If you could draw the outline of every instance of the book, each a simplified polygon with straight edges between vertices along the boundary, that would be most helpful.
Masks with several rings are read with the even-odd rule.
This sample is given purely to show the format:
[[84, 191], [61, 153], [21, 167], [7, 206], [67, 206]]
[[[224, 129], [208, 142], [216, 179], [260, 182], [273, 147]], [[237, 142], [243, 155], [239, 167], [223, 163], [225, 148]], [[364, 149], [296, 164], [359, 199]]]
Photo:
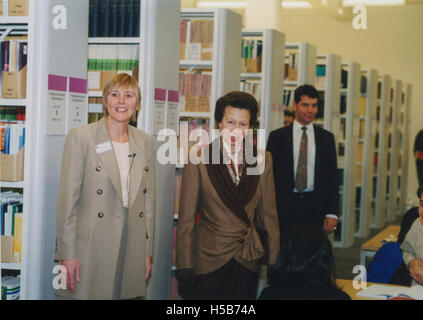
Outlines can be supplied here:
[[19, 299], [20, 291], [20, 277], [2, 277], [1, 281], [2, 289], [2, 299], [5, 300], [15, 300]]
[[13, 246], [13, 250], [14, 262], [17, 263], [21, 262], [22, 252], [22, 240], [23, 220], [23, 212], [19, 212], [15, 214], [14, 221], [14, 227]]
[[130, 37], [134, 36], [135, 30], [135, 24], [134, 20], [135, 16], [134, 9], [134, 0], [127, 0], [126, 5], [126, 16], [127, 24], [125, 34], [126, 37]]
[[357, 293], [357, 296], [362, 297], [376, 298], [383, 299], [388, 299], [400, 297], [409, 299], [418, 300], [423, 300], [423, 286], [419, 285], [415, 285], [411, 287], [394, 286], [374, 284], [370, 286], [366, 289], [362, 290]]

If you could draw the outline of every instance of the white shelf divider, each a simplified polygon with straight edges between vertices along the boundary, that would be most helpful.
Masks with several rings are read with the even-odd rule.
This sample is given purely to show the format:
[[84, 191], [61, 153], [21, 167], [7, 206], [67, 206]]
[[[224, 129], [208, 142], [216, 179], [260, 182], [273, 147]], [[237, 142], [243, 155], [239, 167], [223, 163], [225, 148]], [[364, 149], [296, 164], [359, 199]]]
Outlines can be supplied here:
[[370, 230], [370, 223], [372, 208], [373, 190], [374, 150], [374, 144], [376, 129], [376, 113], [377, 85], [378, 73], [375, 69], [364, 70], [363, 75], [367, 78], [365, 99], [366, 98], [364, 121], [365, 121], [364, 135], [363, 156], [361, 160], [363, 164], [361, 181], [362, 181], [360, 196], [360, 212], [359, 216], [358, 229], [355, 235], [358, 237], [368, 237]]
[[386, 195], [387, 181], [387, 175], [388, 137], [390, 129], [389, 111], [390, 105], [390, 95], [392, 84], [391, 77], [388, 75], [383, 75], [379, 77], [381, 91], [379, 123], [378, 138], [378, 166], [377, 171], [378, 180], [376, 188], [376, 207], [375, 218], [370, 228], [379, 229], [385, 225], [385, 219], [387, 207]]

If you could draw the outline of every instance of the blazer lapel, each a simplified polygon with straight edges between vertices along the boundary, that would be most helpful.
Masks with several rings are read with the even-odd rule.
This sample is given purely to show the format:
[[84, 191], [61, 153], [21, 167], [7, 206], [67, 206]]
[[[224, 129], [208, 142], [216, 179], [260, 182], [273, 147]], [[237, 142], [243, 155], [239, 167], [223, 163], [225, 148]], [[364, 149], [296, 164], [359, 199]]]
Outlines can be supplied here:
[[319, 130], [316, 130], [316, 126], [314, 125], [313, 125], [315, 141], [315, 168], [314, 172], [315, 172], [314, 179], [314, 183], [315, 187], [317, 182], [318, 184], [318, 173], [320, 172], [321, 156], [322, 156], [321, 151], [321, 144], [322, 142]]
[[103, 117], [98, 123], [98, 128], [96, 145], [100, 145], [104, 143], [110, 143], [111, 148], [104, 152], [98, 153], [98, 156], [103, 164], [103, 166], [109, 177], [118, 195], [121, 202], [123, 203], [122, 196], [122, 189], [119, 170], [112, 143], [109, 135], [107, 130], [106, 123]]
[[128, 209], [132, 206], [138, 193], [142, 180], [142, 175], [145, 170], [145, 163], [146, 161], [145, 156], [145, 151], [143, 147], [142, 141], [138, 138], [134, 131], [136, 129], [129, 125], [129, 144], [130, 156], [129, 193], [129, 198]]
[[[289, 176], [290, 190], [293, 190], [295, 184], [294, 169], [294, 162], [293, 141], [293, 124], [291, 124], [287, 131], [287, 142], [287, 150], [288, 152], [286, 156], [288, 157], [287, 162], [288, 160], [289, 168]], [[283, 150], [280, 151], [283, 152]]]

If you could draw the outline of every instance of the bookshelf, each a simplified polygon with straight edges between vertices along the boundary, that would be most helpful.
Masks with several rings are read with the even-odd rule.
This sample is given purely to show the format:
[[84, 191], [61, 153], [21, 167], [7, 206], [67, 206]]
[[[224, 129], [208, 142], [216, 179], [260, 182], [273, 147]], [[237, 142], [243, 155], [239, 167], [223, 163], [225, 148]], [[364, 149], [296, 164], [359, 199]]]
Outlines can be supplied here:
[[380, 100], [378, 116], [377, 146], [376, 150], [377, 156], [377, 172], [376, 199], [375, 217], [372, 220], [371, 228], [378, 229], [382, 228], [385, 224], [385, 219], [387, 207], [386, 195], [387, 185], [389, 179], [388, 164], [388, 159], [389, 155], [388, 150], [388, 145], [391, 122], [390, 119], [390, 98], [392, 83], [390, 75], [381, 75], [378, 80], [378, 84], [380, 93]]
[[[316, 70], [316, 58], [317, 50], [315, 46], [309, 43], [288, 42], [285, 46], [284, 57], [285, 68], [284, 77], [283, 100], [283, 104], [288, 107], [292, 106], [293, 96], [294, 90], [299, 86], [305, 84], [315, 84]], [[278, 127], [282, 126], [281, 122]]]
[[340, 96], [340, 85], [341, 63], [341, 57], [334, 54], [318, 54], [316, 58], [316, 69], [315, 86], [319, 93], [319, 110], [314, 123], [321, 126], [325, 129], [333, 133], [335, 137], [335, 141], [339, 141], [340, 129], [340, 114], [339, 110]]
[[354, 234], [355, 212], [355, 204], [357, 161], [357, 151], [359, 123], [359, 105], [361, 68], [359, 64], [354, 62], [342, 63], [341, 68], [341, 100], [340, 111], [341, 135], [338, 141], [338, 169], [340, 177], [340, 207], [337, 230], [335, 231], [333, 243], [335, 247], [349, 247], [353, 244]]
[[[274, 118], [283, 118], [283, 114], [275, 113], [276, 105], [280, 103], [282, 99], [282, 92], [279, 88], [283, 88], [283, 77], [284, 67], [280, 58], [284, 51], [285, 46], [284, 42], [285, 38], [284, 34], [272, 29], [242, 29], [242, 37], [244, 41], [261, 41], [262, 45], [262, 50], [261, 57], [255, 59], [260, 61], [259, 69], [253, 67], [243, 71], [253, 71], [241, 73], [241, 91], [245, 91], [254, 95], [259, 103], [259, 115], [258, 117], [259, 125], [258, 129], [266, 129], [266, 140], [270, 131], [276, 129]], [[240, 62], [245, 64], [245, 58]]]
[[[0, 180], [0, 192], [12, 191], [21, 198], [20, 203], [25, 203], [25, 206], [15, 212], [22, 212], [22, 224], [19, 232], [16, 227], [17, 215], [12, 215], [11, 221], [15, 224], [14, 230], [7, 239], [3, 236], [10, 233], [5, 233], [0, 238], [0, 289], [2, 284], [2, 277], [9, 276], [17, 277], [21, 278], [26, 271], [22, 262], [26, 260], [23, 254], [23, 249], [26, 244], [25, 239], [21, 239], [20, 244], [16, 244], [16, 237], [18, 237], [18, 233], [22, 233], [28, 216], [28, 207], [25, 201], [26, 194], [31, 191], [25, 178], [9, 179], [1, 175]], [[27, 53], [31, 53], [33, 49], [30, 42], [32, 36], [30, 20], [27, 16], [8, 16], [8, 1], [2, 1], [4, 15], [0, 16], [0, 42], [7, 41], [10, 43], [8, 36], [22, 38], [16, 41], [26, 43]], [[17, 113], [22, 112], [26, 116], [19, 121], [17, 116], [12, 120], [8, 120], [8, 116], [5, 114], [0, 118], [0, 122], [7, 123], [19, 123], [28, 129], [31, 119], [28, 115], [27, 111], [31, 105], [26, 98], [28, 90], [23, 93], [25, 98], [8, 98], [4, 96], [0, 89], [0, 104], [1, 108], [7, 107], [7, 112]], [[13, 70], [5, 70], [2, 64], [1, 71], [14, 71], [9, 74], [20, 74], [19, 77], [23, 76], [22, 65]], [[25, 143], [25, 151], [21, 150], [24, 154], [24, 158], [27, 158], [29, 145], [27, 134], [22, 133]], [[21, 300], [23, 298], [25, 283], [21, 279], [20, 281]], [[0, 171], [12, 169], [3, 167], [4, 157], [0, 161], [1, 168]], [[5, 200], [2, 193], [0, 205], [11, 203]], [[25, 62], [27, 74], [31, 72], [31, 67]], [[2, 241], [4, 241], [3, 245], [7, 245], [8, 248], [4, 247], [5, 252], [1, 253]], [[6, 211], [11, 210], [9, 206], [2, 214], [6, 221]], [[1, 74], [3, 86], [5, 82], [5, 77]], [[3, 50], [8, 50], [9, 54], [12, 55], [10, 47]], [[21, 63], [22, 52], [19, 52], [19, 59]], [[20, 252], [20, 257], [16, 257], [16, 251]], [[19, 167], [16, 160], [13, 165]], [[27, 78], [23, 81], [27, 84]], [[13, 91], [19, 91], [16, 87]], [[23, 167], [17, 171], [23, 171]], [[16, 248], [20, 245], [20, 249]], [[26, 56], [28, 61], [28, 54]]]
[[398, 181], [401, 177], [399, 161], [400, 153], [400, 145], [399, 141], [400, 131], [400, 109], [401, 107], [400, 102], [402, 90], [402, 82], [399, 80], [394, 80], [393, 83], [391, 102], [391, 124], [390, 145], [389, 143], [390, 151], [389, 167], [390, 173], [390, 180], [387, 198], [387, 212], [386, 221], [389, 222], [393, 221], [398, 215], [399, 200], [400, 198], [399, 194]]
[[[8, 263], [1, 263], [2, 274], [9, 273], [20, 276], [20, 299], [47, 299], [52, 298], [53, 261], [55, 242], [57, 191], [62, 149], [64, 141], [64, 134], [50, 134], [47, 128], [52, 119], [48, 117], [49, 103], [49, 90], [48, 83], [49, 75], [61, 75], [65, 77], [86, 78], [86, 62], [87, 58], [85, 53], [86, 37], [84, 30], [88, 29], [88, 22], [81, 19], [83, 13], [88, 11], [88, 3], [84, 0], [78, 0], [67, 3], [67, 20], [68, 30], [55, 30], [51, 23], [52, 17], [52, 9], [59, 1], [44, 2], [28, 0], [28, 17], [0, 17], [0, 26], [18, 26], [19, 34], [27, 34], [28, 51], [27, 64], [26, 99], [1, 99], [0, 106], [25, 108], [25, 130], [24, 173], [24, 180], [16, 182], [0, 182], [2, 190], [6, 188], [23, 188], [23, 221], [22, 244], [22, 258], [20, 262]], [[62, 60], [67, 60], [65, 65]]]
[[399, 190], [400, 190], [399, 213], [400, 215], [405, 213], [405, 207], [407, 199], [408, 174], [409, 152], [410, 138], [409, 134], [410, 116], [410, 111], [411, 105], [410, 105], [412, 89], [410, 84], [405, 84], [402, 89], [401, 100], [401, 117], [400, 144], [401, 162], [400, 160], [401, 168], [401, 182]]
[[370, 231], [370, 216], [374, 205], [373, 198], [373, 192], [374, 152], [375, 147], [374, 142], [376, 130], [377, 83], [378, 75], [376, 70], [371, 69], [367, 70], [363, 70], [361, 76], [360, 104], [359, 117], [359, 133], [357, 159], [358, 170], [357, 175], [356, 195], [359, 199], [356, 199], [356, 214], [355, 237], [367, 237]]

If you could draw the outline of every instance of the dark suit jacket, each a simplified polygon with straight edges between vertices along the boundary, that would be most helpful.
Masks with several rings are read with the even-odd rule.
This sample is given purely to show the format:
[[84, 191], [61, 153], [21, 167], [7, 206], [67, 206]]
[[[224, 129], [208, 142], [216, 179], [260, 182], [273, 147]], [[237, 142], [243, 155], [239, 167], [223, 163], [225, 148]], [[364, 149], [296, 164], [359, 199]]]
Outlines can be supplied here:
[[[316, 150], [315, 159], [314, 188], [314, 193], [312, 201], [313, 213], [312, 221], [323, 224], [324, 217], [328, 214], [338, 215], [339, 207], [339, 188], [336, 150], [334, 137], [332, 133], [314, 125], [314, 130]], [[295, 183], [294, 174], [293, 139], [293, 123], [289, 126], [278, 129], [271, 132], [268, 139], [267, 150], [271, 152], [273, 158], [276, 196], [278, 213], [281, 229], [289, 227], [292, 220], [290, 213], [292, 213], [292, 197]]]

